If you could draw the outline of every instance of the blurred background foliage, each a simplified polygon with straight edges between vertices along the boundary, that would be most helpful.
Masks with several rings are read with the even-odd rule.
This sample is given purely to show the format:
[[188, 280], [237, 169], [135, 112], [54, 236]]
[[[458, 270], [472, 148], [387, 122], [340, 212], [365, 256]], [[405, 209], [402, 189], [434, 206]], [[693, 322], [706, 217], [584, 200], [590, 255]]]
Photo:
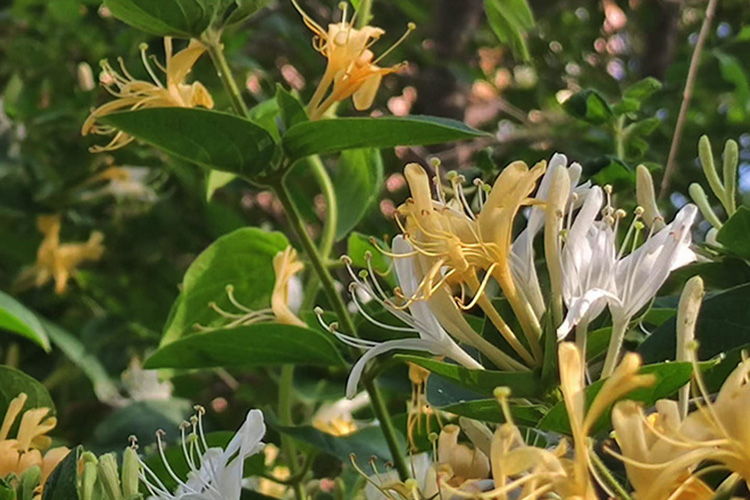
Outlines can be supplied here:
[[[154, 428], [181, 421], [192, 410], [188, 400], [208, 406], [216, 427], [235, 428], [249, 406], [262, 408], [275, 400], [274, 370], [182, 374], [172, 379], [175, 399], [133, 402], [137, 390], [122, 381], [124, 371], [156, 346], [187, 266], [216, 238], [244, 225], [283, 229], [281, 207], [271, 194], [234, 181], [207, 197], [205, 172], [136, 143], [112, 154], [91, 155], [88, 150], [97, 138], [81, 137], [79, 129], [91, 109], [108, 99], [97, 83], [99, 60], [120, 58], [135, 77], [145, 77], [138, 46], [145, 41], [159, 60], [164, 58], [162, 42], [117, 21], [98, 0], [11, 0], [0, 9], [0, 287], [46, 319], [66, 329], [48, 354], [29, 342], [0, 333], [2, 362], [18, 367], [45, 383], [57, 401], [62, 439], [98, 450], [121, 448], [132, 433], [146, 437]], [[619, 205], [633, 207], [634, 166], [645, 162], [659, 180], [666, 160], [692, 52], [702, 20], [706, 2], [687, 0], [529, 1], [536, 23], [527, 38], [529, 58], [526, 62], [498, 43], [479, 0], [379, 0], [374, 3], [374, 22], [387, 31], [379, 46], [389, 47], [412, 20], [419, 28], [388, 57], [388, 62], [409, 61], [408, 69], [385, 79], [372, 114], [426, 114], [455, 118], [495, 135], [446, 148], [402, 148], [383, 152], [383, 178], [357, 231], [384, 238], [394, 233], [393, 210], [407, 195], [401, 171], [405, 163], [439, 157], [447, 169], [459, 169], [469, 178], [487, 175], [516, 158], [533, 163], [559, 151], [584, 165], [585, 175], [624, 190]], [[716, 147], [730, 137], [740, 142], [740, 194], [746, 198], [750, 189], [750, 11], [745, 0], [721, 0], [702, 58], [697, 84], [682, 141], [667, 211], [673, 211], [687, 201], [687, 185], [704, 181], [697, 158], [697, 137], [708, 133]], [[278, 0], [224, 35], [227, 54], [249, 105], [255, 106], [274, 96], [276, 81], [308, 100], [325, 66], [310, 45], [310, 34], [289, 2]], [[94, 229], [104, 233], [105, 253], [101, 261], [85, 265], [62, 295], [55, 294], [51, 285], [20, 290], [16, 281], [22, 270], [33, 263], [42, 237], [35, 220], [41, 214], [62, 215], [61, 241], [84, 241]], [[297, 382], [308, 416], [319, 400], [342, 396], [345, 371], [298, 370]], [[290, 178], [313, 234], [320, 232], [326, 205], [302, 167]], [[193, 75], [211, 90], [218, 110], [231, 105], [207, 57], [197, 63]], [[306, 0], [303, 6], [321, 24], [340, 15], [334, 1]], [[660, 81], [649, 97], [630, 87], [648, 76]], [[348, 179], [336, 177], [336, 162], [326, 158], [340, 193], [346, 192]], [[404, 371], [387, 386], [409, 395]], [[127, 167], [125, 180], [100, 175], [112, 166]], [[561, 103], [588, 88], [592, 101]], [[338, 115], [353, 114], [350, 104], [341, 104]], [[595, 106], [588, 121], [575, 117], [587, 113], [587, 104]], [[347, 251], [346, 240], [338, 242], [336, 254]], [[704, 222], [696, 230], [700, 237], [709, 228]]]

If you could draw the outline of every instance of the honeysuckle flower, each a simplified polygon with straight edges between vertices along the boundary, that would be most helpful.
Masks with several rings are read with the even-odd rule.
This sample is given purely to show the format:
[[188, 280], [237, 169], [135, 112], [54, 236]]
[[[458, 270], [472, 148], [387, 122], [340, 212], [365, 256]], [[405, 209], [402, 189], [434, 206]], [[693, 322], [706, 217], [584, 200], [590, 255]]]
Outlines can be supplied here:
[[[273, 321], [287, 325], [305, 327], [305, 323], [293, 311], [299, 308], [298, 300], [301, 295], [297, 274], [303, 270], [304, 266], [298, 259], [296, 250], [290, 246], [274, 256], [273, 263], [275, 278], [270, 307], [254, 310], [242, 305], [235, 296], [233, 285], [226, 286], [226, 293], [230, 303], [239, 312], [225, 311], [214, 302], [209, 303], [209, 307], [227, 320], [226, 324], [220, 326], [220, 328], [232, 328], [240, 326], [245, 326], [261, 322], [269, 322]], [[215, 329], [199, 325], [195, 325], [199, 330], [206, 331]]]
[[615, 404], [612, 413], [612, 422], [621, 454], [611, 453], [623, 461], [626, 469], [628, 480], [639, 500], [660, 500], [666, 498], [677, 500], [689, 500], [710, 499], [714, 497], [714, 491], [693, 474], [694, 469], [711, 454], [713, 450], [698, 446], [692, 448], [681, 443], [680, 428], [682, 422], [676, 402], [668, 400], [662, 400], [656, 403], [656, 412], [647, 417], [639, 403], [627, 400]]
[[154, 60], [156, 66], [166, 74], [166, 84], [159, 78], [148, 60], [146, 43], [140, 46], [141, 57], [145, 68], [152, 81], [135, 80], [126, 69], [122, 59], [118, 58], [122, 74], [118, 73], [106, 60], [102, 62], [102, 72], [100, 76], [100, 82], [116, 99], [93, 110], [82, 126], [82, 136], [91, 133], [101, 135], [114, 135], [113, 139], [105, 146], [93, 146], [90, 151], [95, 152], [111, 151], [123, 147], [132, 141], [133, 137], [112, 127], [98, 123], [99, 118], [118, 111], [165, 107], [195, 107], [199, 106], [211, 109], [214, 105], [213, 99], [205, 87], [199, 82], [188, 84], [184, 81], [197, 60], [206, 50], [205, 46], [193, 38], [187, 47], [173, 55], [172, 42], [171, 37], [165, 37], [164, 41], [167, 66], [163, 67]]
[[[546, 166], [543, 162], [531, 169], [521, 162], [515, 162], [502, 171], [486, 198], [480, 194], [480, 214], [474, 214], [463, 192], [460, 176], [454, 176], [452, 180], [455, 197], [446, 203], [442, 190], [438, 188], [438, 200], [432, 200], [429, 176], [419, 164], [408, 164], [404, 171], [412, 196], [398, 209], [399, 221], [406, 239], [413, 245], [424, 277], [412, 296], [406, 296], [411, 300], [441, 301], [441, 306], [432, 308], [437, 314], [446, 315], [450, 310], [446, 303], [454, 297], [451, 287], [459, 292], [456, 302], [463, 310], [478, 305], [511, 346], [527, 364], [534, 366], [541, 357], [541, 349], [538, 344], [540, 328], [532, 310], [518, 292], [510, 271], [510, 250], [512, 238], [512, 223], [521, 206], [531, 203], [529, 196]], [[490, 278], [498, 282], [522, 325], [535, 354], [529, 353], [500, 315], [484, 292]], [[463, 329], [457, 327], [460, 322], [453, 320], [450, 332], [457, 338], [485, 351], [485, 347]], [[507, 359], [497, 356], [497, 366], [509, 364]], [[474, 297], [465, 302], [466, 290]], [[480, 281], [480, 273], [485, 274]]]
[[258, 410], [249, 410], [244, 422], [225, 449], [217, 447], [208, 447], [203, 430], [202, 419], [204, 411], [201, 407], [197, 407], [197, 415], [181, 426], [181, 447], [190, 471], [185, 479], [178, 476], [166, 458], [162, 431], [157, 432], [157, 445], [164, 466], [170, 476], [178, 485], [174, 493], [168, 490], [161, 479], [141, 460], [140, 479], [153, 498], [159, 500], [239, 500], [242, 488], [244, 459], [260, 452], [263, 448], [262, 439], [266, 430], [262, 412]]
[[398, 498], [405, 500], [411, 500], [417, 498], [437, 498], [439, 494], [437, 479], [434, 465], [428, 453], [422, 453], [411, 457], [411, 468], [414, 478], [403, 482], [399, 480], [397, 471], [393, 470], [382, 472], [375, 471], [374, 475], [368, 475], [360, 470], [360, 473], [366, 477], [368, 482], [364, 490], [365, 500], [394, 500]]
[[132, 200], [145, 203], [154, 203], [157, 199], [156, 193], [152, 187], [146, 184], [150, 169], [143, 167], [121, 167], [111, 166], [90, 178], [85, 182], [85, 186], [105, 184], [95, 189], [89, 189], [81, 195], [81, 199], [87, 201], [109, 196], [113, 197], [118, 201]]
[[370, 48], [385, 32], [380, 28], [369, 26], [358, 28], [353, 27], [355, 18], [347, 19], [347, 4], [344, 4], [341, 22], [329, 24], [327, 30], [322, 27], [300, 8], [296, 0], [291, 1], [301, 15], [306, 26], [314, 33], [313, 47], [327, 59], [326, 70], [308, 106], [308, 113], [311, 120], [319, 119], [333, 104], [344, 100], [351, 96], [356, 110], [364, 110], [370, 108], [384, 76], [399, 71], [405, 64], [400, 64], [390, 67], [380, 67], [376, 65], [397, 46], [415, 27], [413, 23], [409, 24], [407, 32], [390, 48], [376, 58]]
[[68, 281], [82, 263], [86, 261], [99, 261], [104, 251], [102, 244], [103, 234], [98, 231], [92, 232], [87, 242], [79, 243], [60, 243], [61, 219], [59, 215], [45, 215], [37, 217], [37, 226], [44, 238], [38, 249], [36, 262], [30, 267], [23, 271], [16, 281], [16, 285], [21, 288], [31, 286], [42, 287], [49, 281], [54, 280], [56, 293], [61, 294], [66, 291]]
[[[350, 286], [352, 290], [359, 288], [367, 293], [408, 327], [397, 327], [386, 325], [371, 318], [357, 302], [357, 293], [352, 293], [352, 297], [363, 315], [377, 325], [387, 329], [405, 333], [418, 334], [418, 338], [405, 338], [379, 343], [356, 338], [337, 332], [335, 324], [327, 325], [322, 318], [322, 310], [317, 309], [318, 318], [325, 327], [336, 334], [339, 339], [349, 345], [366, 351], [355, 364], [350, 373], [346, 390], [347, 397], [353, 397], [362, 374], [368, 362], [375, 357], [393, 350], [411, 350], [428, 352], [434, 355], [447, 357], [466, 367], [474, 369], [483, 369], [482, 365], [461, 348], [445, 331], [427, 304], [422, 301], [409, 301], [406, 307], [400, 306], [384, 294], [374, 275], [370, 284], [365, 273], [363, 278], [355, 274], [350, 266], [351, 261], [347, 259], [346, 263], [353, 280]], [[396, 275], [401, 291], [405, 297], [411, 297], [417, 291], [421, 278], [417, 270], [413, 246], [400, 235], [393, 239], [393, 254], [399, 256], [394, 262]]]
[[[42, 490], [47, 479], [52, 471], [67, 455], [69, 451], [67, 447], [59, 447], [48, 449], [52, 441], [46, 434], [56, 426], [57, 421], [55, 417], [49, 415], [51, 409], [43, 407], [24, 410], [28, 397], [24, 392], [10, 401], [7, 411], [0, 426], [0, 479], [12, 474], [19, 477], [26, 471], [37, 466], [41, 472], [39, 485], [35, 491], [35, 499], [41, 498]], [[10, 437], [11, 429], [20, 416], [15, 438]]]
[[353, 417], [353, 413], [365, 407], [371, 403], [368, 392], [361, 392], [351, 399], [344, 398], [331, 403], [323, 404], [315, 413], [312, 419], [312, 425], [319, 430], [334, 436], [345, 436], [353, 433], [359, 428]]
[[640, 208], [618, 253], [615, 249], [615, 241], [617, 230], [617, 221], [625, 215], [619, 211], [615, 213], [608, 204], [604, 211], [603, 221], [595, 219], [602, 202], [602, 192], [594, 187], [568, 232], [562, 256], [564, 280], [563, 293], [569, 311], [563, 323], [558, 329], [558, 338], [563, 339], [574, 325], [587, 323], [599, 315], [607, 304], [613, 319], [613, 332], [602, 373], [602, 377], [611, 374], [618, 359], [623, 336], [631, 318], [652, 299], [672, 271], [695, 260], [695, 254], [690, 250], [691, 238], [690, 230], [697, 214], [697, 208], [690, 203], [680, 210], [673, 221], [657, 232], [653, 225], [642, 245], [623, 257], [626, 246], [637, 243], [641, 225], [637, 219], [643, 212]]
[[122, 404], [126, 404], [128, 401], [142, 401], [167, 400], [172, 397], [173, 385], [167, 380], [160, 380], [158, 370], [147, 370], [142, 368], [142, 364], [138, 358], [132, 357], [128, 367], [122, 374], [121, 378], [123, 386], [129, 397], [128, 399], [123, 399]]
[[[519, 291], [523, 297], [530, 305], [539, 320], [546, 310], [546, 306], [539, 282], [538, 276], [534, 262], [535, 258], [533, 247], [534, 239], [545, 224], [545, 209], [538, 205], [529, 208], [527, 223], [525, 228], [514, 240], [511, 251], [511, 269], [513, 277]], [[589, 183], [578, 186], [582, 171], [580, 164], [574, 162], [569, 165], [566, 155], [555, 153], [551, 159], [534, 197], [539, 202], [545, 202], [548, 196], [554, 173], [557, 169], [564, 168], [569, 177], [570, 187], [568, 197], [573, 203], [566, 203], [566, 208], [574, 209], [584, 197], [589, 188]]]
[[467, 445], [458, 442], [461, 429], [458, 425], [450, 424], [443, 427], [439, 435], [437, 443], [438, 468], [441, 478], [441, 483], [448, 484], [455, 487], [459, 487], [468, 481], [474, 481], [488, 478], [490, 474], [490, 463], [486, 454], [477, 448], [471, 448]]

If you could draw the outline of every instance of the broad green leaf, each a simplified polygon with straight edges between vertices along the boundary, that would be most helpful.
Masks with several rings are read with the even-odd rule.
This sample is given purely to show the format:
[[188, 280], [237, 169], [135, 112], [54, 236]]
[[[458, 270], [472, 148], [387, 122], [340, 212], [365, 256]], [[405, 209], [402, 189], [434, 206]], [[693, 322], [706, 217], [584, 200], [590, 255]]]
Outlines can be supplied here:
[[[372, 457], [376, 457], [381, 460], [390, 461], [391, 456], [381, 428], [376, 425], [364, 427], [352, 434], [345, 436], [335, 436], [327, 434], [311, 426], [283, 426], [271, 414], [266, 414], [266, 422], [270, 427], [278, 432], [289, 436], [318, 450], [334, 456], [345, 463], [349, 463], [352, 453], [356, 456], [358, 460], [364, 463]], [[405, 443], [400, 435], [396, 435], [401, 442], [401, 448], [405, 450]]]
[[660, 119], [656, 117], [652, 117], [634, 123], [630, 125], [626, 129], [626, 134], [633, 136], [646, 137], [651, 135], [658, 127], [661, 123]]
[[17, 334], [30, 340], [49, 353], [50, 347], [49, 340], [42, 324], [36, 315], [12, 297], [0, 291], [0, 330], [5, 330]]
[[232, 305], [227, 292], [227, 286], [233, 287], [233, 296], [244, 306], [254, 310], [267, 308], [270, 303], [270, 296], [275, 280], [273, 265], [274, 256], [285, 249], [289, 244], [285, 236], [277, 232], [267, 232], [257, 228], [242, 228], [219, 238], [198, 256], [188, 269], [183, 279], [181, 293], [167, 322], [161, 344], [162, 346], [198, 330], [194, 326], [216, 327], [226, 323], [226, 319], [210, 307], [212, 303], [224, 311], [235, 313], [239, 311]]
[[717, 241], [734, 254], [745, 259], [750, 259], [750, 210], [746, 207], [742, 206], [733, 214], [721, 228], [717, 235]]
[[719, 62], [720, 71], [723, 78], [728, 82], [734, 85], [734, 99], [737, 105], [732, 108], [739, 112], [739, 117], [744, 119], [750, 111], [750, 80], [748, 80], [747, 73], [742, 64], [735, 56], [717, 50], [713, 51]]
[[223, 367], [271, 366], [285, 364], [292, 364], [326, 366], [341, 366], [345, 364], [331, 336], [325, 334], [318, 330], [274, 323], [257, 323], [252, 325], [191, 335], [165, 345], [159, 349], [148, 358], [144, 366], [148, 368], [174, 368], [189, 369]]
[[234, 180], [238, 176], [235, 174], [215, 170], [211, 170], [208, 174], [206, 184], [206, 200], [210, 201], [217, 190], [225, 186]]
[[[484, 422], [505, 423], [505, 418], [497, 400], [493, 399], [485, 399], [453, 404], [446, 406], [440, 407], [440, 410]], [[544, 415], [544, 408], [538, 405], [518, 404], [514, 403], [510, 405], [511, 415], [515, 424], [523, 426], [535, 426]]]
[[[750, 344], [750, 284], [745, 284], [714, 295], [704, 299], [697, 322], [695, 336], [699, 346], [698, 355], [700, 359], [709, 359], [721, 353], [725, 353]], [[675, 358], [676, 348], [676, 318], [672, 318], [655, 330], [641, 345], [638, 350], [645, 362], [652, 363]]]
[[175, 108], [151, 108], [112, 114], [102, 118], [103, 121], [147, 143], [179, 158], [207, 168], [233, 173], [247, 177], [251, 177], [260, 173], [269, 167], [274, 153], [274, 143], [272, 137], [264, 129], [248, 120], [230, 114], [198, 108]]
[[533, 15], [526, 0], [485, 0], [484, 5], [489, 24], [501, 42], [508, 45], [516, 56], [526, 60], [530, 59], [524, 36], [527, 31], [534, 27]]
[[644, 101], [657, 92], [663, 87], [662, 83], [658, 80], [652, 77], [648, 77], [639, 81], [624, 90], [623, 97], [640, 101]]
[[83, 448], [79, 446], [70, 451], [66, 457], [56, 466], [47, 480], [44, 486], [42, 500], [73, 500], [78, 499], [78, 461]]
[[[641, 402], [648, 406], [653, 404], [658, 400], [668, 397], [673, 394], [690, 380], [693, 369], [691, 363], [683, 362], [670, 362], [643, 366], [640, 371], [641, 374], [653, 374], [657, 377], [655, 384], [649, 387], [636, 389], [623, 398]], [[564, 402], [561, 401], [552, 408], [538, 424], [538, 429], [563, 433], [570, 433], [570, 424]], [[585, 392], [586, 405], [589, 406], [604, 384], [605, 380], [600, 380], [586, 387]], [[602, 415], [594, 426], [592, 433], [600, 432], [610, 427], [611, 408], [603, 415]]]
[[95, 394], [100, 401], [110, 404], [122, 400], [117, 387], [109, 376], [106, 370], [99, 360], [83, 345], [79, 339], [55, 324], [45, 320], [44, 326], [53, 345], [65, 354], [90, 380]]
[[337, 171], [333, 181], [337, 197], [338, 215], [338, 222], [336, 230], [336, 239], [341, 240], [349, 234], [366, 214], [377, 200], [383, 184], [383, 164], [379, 149], [355, 149], [343, 151], [339, 158]]
[[281, 138], [279, 132], [279, 126], [278, 119], [280, 112], [277, 99], [273, 98], [261, 102], [249, 110], [248, 117], [250, 121], [264, 129], [272, 137], [275, 142], [279, 142]]
[[641, 102], [635, 99], [625, 98], [619, 102], [615, 103], [611, 108], [614, 115], [617, 116], [630, 113], [634, 113], [640, 110], [641, 106]]
[[511, 391], [511, 396], [520, 398], [531, 397], [538, 397], [543, 394], [544, 388], [536, 372], [506, 372], [490, 370], [473, 370], [457, 365], [437, 361], [433, 359], [410, 355], [396, 355], [395, 359], [416, 364], [434, 373], [439, 375], [464, 388], [486, 395], [492, 395], [495, 387], [508, 387]]
[[[367, 269], [367, 253], [371, 254], [371, 262], [373, 269], [381, 273], [387, 273], [390, 267], [390, 258], [386, 257], [369, 239], [371, 238], [361, 233], [351, 232], [347, 241], [347, 254], [352, 260], [353, 266]], [[380, 248], [386, 248], [384, 242], [376, 240]]]
[[563, 107], [568, 114], [577, 118], [588, 122], [595, 125], [599, 125], [610, 122], [615, 116], [610, 106], [600, 94], [593, 90], [589, 89], [576, 93], [563, 103]]
[[19, 370], [6, 366], [0, 365], [0, 415], [5, 415], [9, 406], [10, 402], [20, 394], [25, 393], [28, 398], [24, 406], [25, 409], [29, 409], [45, 407], [50, 409], [52, 413], [55, 413], [55, 405], [50, 395], [47, 390], [40, 382], [29, 376]]
[[118, 19], [140, 30], [159, 36], [173, 36], [185, 38], [198, 37], [208, 26], [213, 16], [214, 11], [209, 4], [214, 3], [209, 0], [104, 0], [104, 4]]
[[407, 117], [347, 118], [329, 119], [300, 123], [290, 128], [283, 138], [282, 145], [290, 159], [295, 160], [311, 155], [337, 152], [349, 149], [366, 148], [387, 148], [399, 146], [436, 144], [478, 137], [486, 134], [457, 121], [442, 118], [421, 116], [409, 116]]
[[303, 106], [298, 99], [286, 90], [279, 84], [277, 84], [276, 100], [278, 105], [280, 115], [285, 129], [288, 129], [294, 125], [308, 121], [308, 116]]

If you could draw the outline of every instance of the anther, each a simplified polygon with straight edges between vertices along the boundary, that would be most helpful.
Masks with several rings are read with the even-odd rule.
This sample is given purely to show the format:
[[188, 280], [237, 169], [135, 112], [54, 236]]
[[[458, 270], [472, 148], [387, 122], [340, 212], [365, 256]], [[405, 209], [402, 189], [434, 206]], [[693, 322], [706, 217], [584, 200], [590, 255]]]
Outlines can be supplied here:
[[137, 436], [133, 435], [130, 435], [128, 438], [129, 443], [131, 448], [135, 450], [138, 449], [138, 441]]
[[139, 50], [142, 51], [146, 51], [148, 48], [148, 44], [144, 42], [144, 43], [139, 44]]
[[352, 260], [348, 255], [345, 254], [341, 256], [340, 259], [345, 265], [352, 265], [353, 261]]
[[194, 411], [196, 411], [199, 416], [201, 416], [205, 415], [206, 411], [204, 407], [196, 404], [196, 405], [193, 406]]
[[324, 310], [320, 306], [316, 306], [315, 308], [314, 306], [314, 313], [318, 316], [320, 316], [324, 314]]
[[637, 206], [634, 211], [636, 217], [641, 217], [644, 213], [645, 211], [643, 207], [639, 206]]
[[428, 161], [433, 168], [439, 168], [441, 165], [441, 160], [437, 157], [430, 157]]
[[510, 397], [511, 391], [509, 387], [501, 386], [500, 387], [496, 387], [493, 391], [493, 395], [496, 399], [500, 400], [502, 399], [506, 399]]
[[622, 209], [617, 209], [614, 213], [614, 218], [617, 219], [621, 219], [626, 217], [627, 215], [627, 213]]
[[371, 260], [373, 256], [371, 251], [367, 250], [364, 255], [366, 260], [369, 261]]

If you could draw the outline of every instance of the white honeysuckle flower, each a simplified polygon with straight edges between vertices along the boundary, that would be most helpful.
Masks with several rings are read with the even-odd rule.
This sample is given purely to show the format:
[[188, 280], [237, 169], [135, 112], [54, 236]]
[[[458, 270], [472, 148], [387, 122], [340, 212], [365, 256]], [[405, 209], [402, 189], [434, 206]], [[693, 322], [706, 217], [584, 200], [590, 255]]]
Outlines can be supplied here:
[[[575, 324], [592, 321], [602, 313], [606, 304], [604, 297], [605, 292], [614, 292], [614, 273], [616, 262], [615, 231], [611, 224], [596, 220], [603, 202], [603, 193], [600, 187], [596, 186], [591, 189], [573, 223], [567, 232], [566, 240], [562, 252], [563, 285], [562, 289], [564, 302], [569, 311], [568, 315], [558, 330], [558, 338], [564, 337]], [[599, 290], [602, 294], [590, 294], [592, 290]]]
[[141, 460], [140, 479], [148, 490], [152, 500], [240, 500], [243, 476], [243, 467], [245, 459], [261, 451], [264, 445], [261, 441], [266, 431], [262, 411], [250, 409], [243, 424], [224, 450], [218, 447], [208, 447], [203, 430], [202, 421], [203, 408], [198, 407], [196, 416], [181, 426], [182, 438], [181, 446], [187, 463], [190, 469], [186, 481], [179, 477], [174, 471], [166, 458], [161, 432], [157, 433], [158, 449], [165, 468], [170, 476], [178, 485], [174, 493], [170, 492], [159, 477]]
[[[352, 299], [363, 316], [378, 326], [390, 330], [405, 333], [416, 333], [419, 337], [376, 342], [355, 338], [335, 331], [335, 325], [326, 325], [321, 318], [322, 310], [317, 309], [318, 317], [323, 326], [335, 333], [339, 339], [349, 345], [366, 351], [353, 367], [347, 383], [346, 394], [349, 398], [353, 397], [367, 362], [380, 355], [393, 350], [402, 350], [425, 351], [437, 356], [445, 356], [468, 368], [483, 369], [482, 365], [461, 348], [448, 334], [438, 321], [435, 315], [425, 301], [407, 299], [408, 307], [398, 306], [384, 293], [373, 274], [371, 281], [367, 280], [367, 274], [358, 277], [348, 265], [353, 281], [350, 286], [352, 292], [362, 289], [408, 327], [398, 327], [387, 325], [372, 318], [357, 302], [357, 293], [352, 293]], [[422, 279], [417, 269], [416, 257], [409, 256], [415, 252], [413, 246], [400, 235], [393, 239], [392, 252], [400, 257], [393, 259], [396, 275], [403, 297], [409, 298], [415, 295]]]
[[[398, 474], [394, 469], [389, 471], [369, 476], [364, 492], [365, 500], [392, 500], [399, 497], [406, 498], [399, 493], [407, 493], [405, 485], [400, 482]], [[429, 454], [425, 452], [412, 457], [411, 465], [418, 492], [408, 491], [412, 496], [415, 492], [421, 496], [417, 498], [436, 498], [439, 494], [438, 482], [434, 465]], [[398, 495], [394, 498], [394, 493]]]
[[147, 370], [143, 369], [140, 361], [137, 357], [132, 357], [129, 366], [123, 373], [121, 377], [123, 386], [129, 397], [128, 399], [123, 399], [123, 405], [133, 401], [141, 401], [166, 400], [172, 398], [173, 386], [168, 380], [160, 380], [158, 370]]
[[[514, 281], [525, 300], [529, 303], [537, 318], [541, 319], [547, 307], [543, 296], [534, 262], [535, 258], [533, 247], [533, 240], [544, 226], [545, 220], [545, 211], [543, 206], [533, 206], [529, 208], [526, 228], [515, 239], [512, 246], [510, 263]], [[583, 200], [590, 189], [590, 182], [578, 186], [582, 171], [581, 165], [575, 162], [568, 165], [568, 158], [564, 155], [556, 152], [551, 159], [548, 167], [539, 185], [535, 199], [543, 202], [547, 200], [554, 172], [561, 167], [566, 169], [569, 176], [571, 189], [570, 196], [574, 201], [565, 205], [573, 209]]]

